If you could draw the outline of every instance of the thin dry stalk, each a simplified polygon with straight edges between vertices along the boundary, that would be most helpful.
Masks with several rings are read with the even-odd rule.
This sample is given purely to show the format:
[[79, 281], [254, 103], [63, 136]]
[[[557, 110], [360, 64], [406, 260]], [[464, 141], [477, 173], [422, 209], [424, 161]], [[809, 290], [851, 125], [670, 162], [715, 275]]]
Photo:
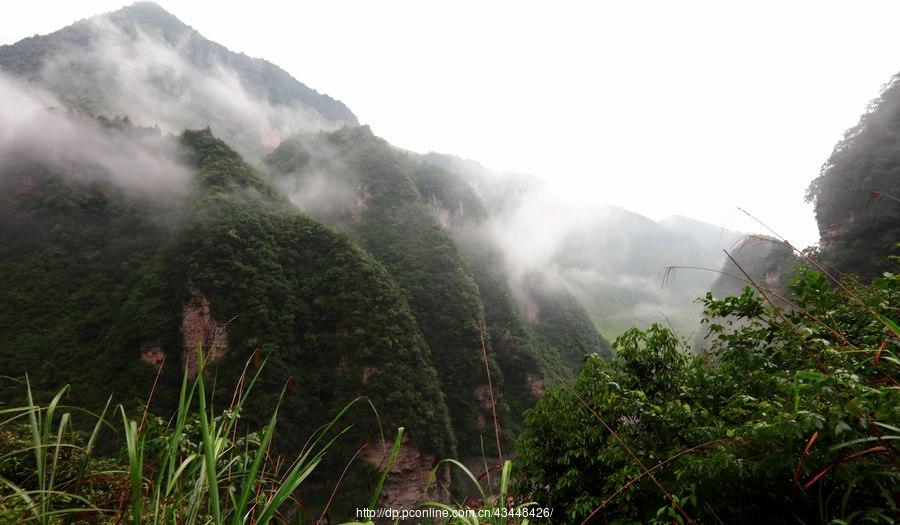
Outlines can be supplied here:
[[500, 438], [500, 426], [497, 418], [496, 405], [494, 394], [494, 390], [492, 384], [489, 365], [484, 337], [483, 325], [478, 323], [481, 344], [482, 354], [486, 372], [490, 397], [497, 449], [499, 465], [503, 465], [504, 462], [502, 454]]
[[900, 338], [900, 333], [893, 327], [885, 321], [882, 317], [863, 301], [839, 279], [834, 276], [825, 268], [807, 254], [797, 248], [767, 225], [742, 208], [737, 208], [742, 212], [762, 226], [797, 253], [805, 260], [822, 272], [830, 279], [849, 297], [862, 306], [876, 319], [886, 328]]
[[142, 414], [141, 420], [138, 429], [140, 433], [143, 428], [150, 405], [154, 395], [157, 384], [166, 361], [166, 356], [164, 355], [159, 367], [150, 392]]
[[352, 464], [363, 451], [368, 448], [368, 444], [363, 444], [356, 452], [347, 463], [335, 485], [317, 523], [328, 523], [325, 521], [327, 512], [347, 472]]
[[[721, 438], [700, 444], [681, 451], [658, 463], [649, 469], [649, 473], [657, 470], [679, 457], [696, 451], [702, 449], [710, 447], [717, 443], [730, 440], [727, 438]], [[590, 520], [613, 500], [627, 489], [629, 486], [643, 478], [648, 473], [642, 473], [630, 479], [612, 494], [603, 501], [586, 519], [581, 522], [581, 525], [587, 524]]]

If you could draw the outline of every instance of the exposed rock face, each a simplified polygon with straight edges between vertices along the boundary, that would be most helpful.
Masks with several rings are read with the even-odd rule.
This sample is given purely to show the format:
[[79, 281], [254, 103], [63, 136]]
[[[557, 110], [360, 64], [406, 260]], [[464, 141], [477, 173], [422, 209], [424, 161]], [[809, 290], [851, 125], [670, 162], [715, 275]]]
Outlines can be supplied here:
[[479, 402], [481, 410], [477, 415], [477, 427], [481, 429], [490, 428], [486, 417], [491, 417], [493, 408], [491, 391], [488, 385], [486, 383], [475, 388], [474, 396]]
[[363, 366], [361, 374], [361, 384], [367, 384], [369, 380], [372, 376], [378, 372], [377, 368], [369, 366]]
[[140, 347], [140, 359], [152, 365], [158, 369], [161, 367], [165, 359], [165, 354], [160, 344], [155, 342], [143, 342]]
[[358, 190], [351, 203], [347, 207], [346, 211], [349, 215], [352, 222], [357, 222], [361, 220], [366, 206], [371, 196], [368, 190], [368, 185], [363, 184]]
[[526, 381], [530, 392], [536, 396], [540, 396], [543, 394], [544, 390], [542, 378], [538, 374], [534, 373], [526, 373]]
[[225, 324], [216, 321], [211, 314], [209, 301], [205, 296], [195, 290], [191, 290], [191, 297], [183, 306], [181, 332], [183, 344], [182, 355], [182, 362], [183, 368], [188, 377], [195, 377], [198, 365], [198, 348], [202, 348], [206, 363], [213, 363], [219, 360], [228, 349], [228, 342]]
[[[445, 469], [440, 473], [440, 483], [428, 483], [430, 473], [434, 463], [434, 455], [422, 454], [416, 446], [404, 436], [396, 461], [384, 483], [381, 499], [380, 506], [395, 509], [419, 507], [424, 501], [433, 500], [440, 500], [441, 493], [440, 488], [441, 484], [448, 486], [450, 481], [449, 476], [449, 471]], [[383, 469], [388, 455], [391, 449], [390, 444], [382, 444], [376, 443], [369, 446], [363, 454], [364, 460], [370, 463], [375, 469]]]

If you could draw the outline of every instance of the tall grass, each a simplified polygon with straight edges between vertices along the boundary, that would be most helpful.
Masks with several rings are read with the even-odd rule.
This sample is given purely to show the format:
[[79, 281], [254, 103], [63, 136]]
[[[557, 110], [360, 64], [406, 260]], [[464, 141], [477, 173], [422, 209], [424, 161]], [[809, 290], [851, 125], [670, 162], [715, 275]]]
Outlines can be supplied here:
[[[323, 460], [328, 449], [351, 428], [337, 425], [359, 398], [344, 406], [329, 423], [315, 433], [296, 459], [285, 467], [270, 454], [281, 398], [264, 428], [254, 433], [244, 430], [239, 439], [238, 419], [265, 363], [257, 369], [246, 388], [219, 415], [214, 411], [204, 377], [203, 355], [200, 351], [199, 369], [194, 380], [183, 377], [176, 411], [162, 435], [149, 433], [143, 417], [133, 420], [124, 406], [116, 407], [124, 440], [126, 458], [120, 461], [94, 457], [95, 443], [102, 426], [114, 427], [107, 417], [110, 401], [99, 415], [87, 440], [73, 428], [71, 411], [64, 411], [61, 402], [69, 387], [62, 387], [47, 405], [36, 404], [30, 383], [26, 382], [26, 405], [0, 410], [0, 436], [28, 436], [21, 446], [0, 455], [0, 464], [30, 456], [30, 463], [18, 480], [0, 477], [0, 522], [23, 522], [44, 524], [82, 521], [143, 524], [184, 523], [244, 524], [285, 520], [290, 498]], [[195, 444], [192, 432], [199, 422], [199, 440]], [[107, 497], [97, 498], [98, 480], [102, 480], [100, 489]]]

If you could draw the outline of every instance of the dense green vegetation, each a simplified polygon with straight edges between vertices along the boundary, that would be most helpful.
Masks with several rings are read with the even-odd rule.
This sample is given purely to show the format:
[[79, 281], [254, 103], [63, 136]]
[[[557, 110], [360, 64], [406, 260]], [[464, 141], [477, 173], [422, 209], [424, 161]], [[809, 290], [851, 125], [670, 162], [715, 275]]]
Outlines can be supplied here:
[[[0, 301], [3, 319], [0, 347], [5, 375], [16, 380], [0, 383], [5, 401], [22, 398], [21, 380], [29, 373], [38, 399], [45, 399], [63, 383], [74, 384], [71, 402], [98, 409], [109, 395], [131, 407], [147, 397], [156, 372], [139, 357], [143, 342], [158, 344], [167, 356], [153, 408], [164, 411], [175, 403], [183, 356], [181, 328], [184, 304], [196, 291], [208, 299], [213, 319], [227, 322], [228, 351], [210, 370], [224, 390], [234, 385], [249, 356], [257, 350], [270, 362], [270, 373], [260, 378], [255, 395], [247, 403], [246, 423], [259, 426], [284, 387], [283, 411], [293, 416], [280, 419], [275, 444], [281, 451], [296, 451], [335, 408], [362, 394], [377, 400], [381, 421], [388, 426], [406, 420], [408, 438], [426, 454], [455, 456], [455, 442], [431, 357], [403, 294], [383, 268], [346, 237], [298, 212], [222, 142], [207, 130], [186, 132], [178, 139], [196, 173], [187, 196], [160, 201], [135, 197], [103, 179], [69, 177], [55, 173], [35, 159], [13, 163], [2, 172], [4, 208], [10, 212], [0, 230]], [[334, 457], [344, 460], [344, 451], [376, 438], [371, 411], [351, 414], [355, 426]], [[366, 477], [357, 473], [356, 480], [365, 487]]]
[[612, 355], [610, 345], [597, 331], [586, 311], [573, 295], [560, 283], [553, 283], [539, 273], [528, 280], [527, 296], [534, 306], [533, 333], [541, 348], [554, 348], [559, 350], [552, 357], [558, 364], [554, 368], [562, 372], [565, 378], [580, 369], [587, 354], [597, 354], [607, 359]]
[[[457, 174], [441, 168], [422, 164], [413, 171], [412, 176], [420, 194], [451, 233], [455, 242], [465, 259], [477, 285], [484, 312], [486, 339], [494, 352], [496, 361], [503, 375], [502, 393], [510, 408], [511, 417], [506, 423], [514, 433], [521, 422], [521, 413], [536, 402], [543, 380], [543, 372], [550, 362], [542, 358], [519, 313], [510, 293], [506, 271], [499, 249], [495, 246], [491, 232], [485, 230], [487, 212], [477, 195]], [[546, 350], [548, 354], [555, 354], [556, 348]]]
[[[0, 71], [29, 83], [24, 91], [50, 91], [66, 110], [34, 110], [0, 147], [0, 521], [210, 523], [316, 519], [325, 505], [344, 517], [347, 509], [398, 502], [448, 509], [550, 507], [555, 522], [771, 523], [894, 523], [898, 518], [900, 395], [895, 377], [900, 366], [900, 280], [891, 261], [900, 237], [900, 83], [897, 77], [838, 146], [810, 188], [823, 244], [796, 257], [791, 246], [771, 238], [748, 237], [719, 272], [685, 271], [720, 267], [722, 246], [738, 234], [682, 217], [656, 222], [621, 209], [563, 210], [536, 177], [490, 171], [472, 160], [402, 151], [374, 135], [342, 104], [305, 86], [271, 63], [227, 51], [152, 3], [138, 4], [0, 49]], [[526, 245], [532, 233], [553, 236], [538, 257], [517, 258], [502, 227], [522, 227]], [[134, 125], [127, 117], [90, 117], [90, 113], [131, 114], [179, 134]], [[465, 523], [525, 523], [498, 515]], [[682, 336], [694, 332], [703, 308], [705, 317], [693, 348]], [[402, 427], [391, 450], [380, 431]], [[561, 227], [539, 232], [541, 222], [558, 221]], [[601, 334], [619, 335], [611, 346]]]
[[[448, 231], [442, 227], [421, 196], [413, 180], [414, 161], [374, 135], [366, 126], [304, 137], [298, 136], [284, 143], [266, 159], [281, 172], [274, 179], [288, 185], [288, 195], [301, 191], [323, 174], [329, 184], [347, 186], [349, 192], [338, 205], [320, 212], [318, 217], [345, 230], [382, 263], [403, 290], [431, 352], [462, 454], [477, 455], [481, 448], [481, 436], [489, 430], [492, 417], [482, 345], [484, 341], [493, 381], [503, 393], [504, 378], [494, 361], [496, 353], [482, 328], [485, 323], [479, 291], [467, 264]], [[502, 419], [508, 418], [508, 408], [502, 397], [498, 395], [497, 407]]]
[[878, 99], [870, 105], [870, 109], [855, 127], [847, 131], [822, 169], [821, 173], [810, 185], [806, 199], [813, 201], [822, 242], [824, 262], [838, 270], [869, 278], [889, 269], [888, 256], [898, 253], [897, 243], [900, 238], [900, 149], [897, 144], [900, 137], [900, 83], [895, 76]]
[[[526, 417], [526, 429], [519, 439], [517, 465], [522, 475], [519, 489], [542, 505], [555, 507], [554, 523], [578, 523], [590, 516], [599, 521], [732, 523], [752, 519], [776, 523], [817, 522], [892, 522], [898, 511], [894, 497], [900, 473], [897, 468], [895, 442], [900, 438], [900, 399], [894, 378], [900, 368], [900, 329], [893, 321], [900, 296], [900, 277], [892, 274], [867, 286], [849, 282], [837, 287], [822, 274], [802, 269], [791, 285], [797, 310], [774, 311], [748, 287], [740, 296], [703, 301], [716, 339], [708, 353], [694, 354], [675, 334], [659, 325], [628, 331], [615, 341], [616, 359], [589, 358], [574, 386], [550, 390]], [[730, 317], [747, 321], [737, 330], [727, 327]]]
[[[153, 376], [137, 358], [137, 347], [129, 349], [114, 328], [121, 322], [120, 311], [163, 238], [171, 231], [171, 220], [176, 212], [172, 203], [128, 195], [124, 189], [100, 178], [67, 177], [41, 161], [23, 154], [6, 159], [0, 174], [0, 202], [5, 217], [0, 223], [0, 344], [4, 375], [20, 379], [29, 372], [37, 395], [42, 396], [55, 392], [60, 383], [75, 381], [98, 385], [109, 385], [109, 390], [79, 393], [84, 401], [101, 403], [112, 390], [121, 399], [138, 399], [146, 394]], [[3, 400], [22, 396], [21, 386], [4, 381], [0, 385]], [[130, 319], [130, 324], [140, 324], [142, 319]], [[83, 165], [86, 174], [96, 168]]]
[[[510, 173], [498, 183], [490, 183], [484, 179], [494, 176], [479, 165], [432, 153], [423, 157], [427, 162], [416, 171], [415, 178], [420, 192], [447, 224], [457, 244], [465, 255], [481, 290], [489, 325], [496, 324], [501, 338], [507, 333], [519, 340], [517, 344], [525, 352], [535, 354], [544, 368], [568, 376], [580, 369], [583, 354], [595, 352], [608, 355], [610, 346], [598, 333], [586, 310], [565, 286], [550, 279], [539, 270], [535, 270], [520, 291], [522, 300], [533, 305], [538, 312], [545, 312], [532, 322], [523, 319], [512, 297], [509, 269], [490, 222], [492, 214], [501, 213], [505, 207], [513, 206], [517, 193], [524, 192], [535, 182]], [[474, 187], [490, 189], [484, 203], [476, 193]]]

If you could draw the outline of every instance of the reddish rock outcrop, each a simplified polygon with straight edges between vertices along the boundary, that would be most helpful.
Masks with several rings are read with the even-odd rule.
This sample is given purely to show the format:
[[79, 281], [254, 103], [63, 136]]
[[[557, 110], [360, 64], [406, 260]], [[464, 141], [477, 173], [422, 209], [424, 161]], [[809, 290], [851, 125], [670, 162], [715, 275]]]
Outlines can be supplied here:
[[361, 373], [361, 383], [365, 385], [373, 375], [377, 373], [378, 369], [374, 367], [368, 366], [363, 366]]
[[165, 359], [165, 354], [160, 344], [155, 342], [143, 342], [140, 346], [140, 359], [159, 369], [162, 365]]
[[492, 423], [489, 424], [489, 418], [492, 418], [493, 408], [491, 391], [488, 385], [484, 384], [476, 387], [474, 391], [474, 396], [478, 401], [481, 409], [476, 416], [476, 426], [481, 429], [485, 429], [490, 427]]
[[[404, 508], [409, 509], [418, 507], [424, 502], [430, 500], [441, 500], [441, 483], [445, 486], [449, 485], [449, 471], [445, 469], [440, 475], [440, 483], [427, 483], [435, 460], [434, 455], [424, 454], [404, 435], [399, 452], [393, 467], [385, 481], [382, 492], [380, 507], [398, 509]], [[376, 443], [368, 446], [362, 457], [377, 470], [383, 469], [388, 455], [391, 450], [391, 444]]]
[[526, 374], [526, 381], [529, 389], [532, 394], [536, 396], [540, 396], [544, 393], [543, 381], [540, 375], [536, 373], [531, 372]]
[[188, 377], [195, 377], [198, 365], [198, 348], [202, 348], [205, 361], [210, 364], [218, 361], [228, 349], [228, 342], [225, 324], [216, 321], [212, 316], [208, 299], [202, 294], [192, 289], [190, 299], [183, 305], [181, 331], [183, 344], [182, 355], [182, 362], [183, 368]]

